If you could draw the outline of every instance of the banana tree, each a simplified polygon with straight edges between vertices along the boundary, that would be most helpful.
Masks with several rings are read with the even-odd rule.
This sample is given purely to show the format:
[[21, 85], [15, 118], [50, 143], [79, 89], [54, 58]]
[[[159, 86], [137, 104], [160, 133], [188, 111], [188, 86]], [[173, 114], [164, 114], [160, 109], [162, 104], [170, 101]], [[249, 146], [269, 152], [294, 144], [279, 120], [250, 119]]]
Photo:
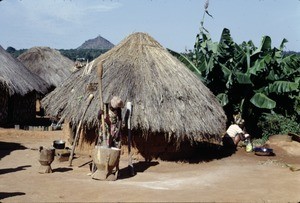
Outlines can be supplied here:
[[263, 37], [261, 48], [255, 51], [253, 55], [254, 64], [249, 70], [252, 76], [251, 77], [255, 85], [254, 94], [250, 101], [254, 105], [259, 108], [270, 109], [278, 113], [280, 113], [286, 116], [295, 113], [292, 111], [296, 110], [296, 112], [299, 116], [299, 110], [295, 109], [295, 107], [299, 102], [299, 92], [300, 62], [299, 57], [292, 55], [285, 57], [283, 55], [283, 45], [288, 41], [284, 39], [281, 44], [279, 49], [273, 48], [272, 50], [270, 46], [271, 39], [268, 37]]
[[297, 114], [299, 118], [299, 80], [299, 73], [300, 61], [299, 57], [293, 55], [284, 57], [283, 52], [284, 44], [288, 41], [284, 39], [280, 45], [279, 49], [271, 47], [271, 37], [264, 36], [259, 47], [255, 47], [252, 41], [244, 42], [240, 45], [236, 44], [231, 38], [229, 30], [225, 28], [222, 33], [219, 43], [212, 42], [208, 32], [201, 31], [197, 36], [194, 48], [193, 59], [181, 61], [188, 65], [198, 69], [197, 73], [203, 81], [217, 97], [225, 110], [230, 119], [234, 111], [240, 111], [243, 116], [255, 121], [263, 112], [268, 112], [272, 111], [280, 113], [284, 115]]

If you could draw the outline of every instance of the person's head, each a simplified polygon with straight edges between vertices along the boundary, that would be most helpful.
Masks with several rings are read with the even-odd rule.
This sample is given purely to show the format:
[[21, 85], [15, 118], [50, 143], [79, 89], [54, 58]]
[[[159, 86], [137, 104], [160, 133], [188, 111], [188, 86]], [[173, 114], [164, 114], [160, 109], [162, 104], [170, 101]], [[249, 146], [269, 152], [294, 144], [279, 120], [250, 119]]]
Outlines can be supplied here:
[[110, 105], [113, 109], [122, 108], [124, 107], [124, 103], [123, 102], [119, 97], [115, 96], [114, 95], [110, 102]]
[[244, 127], [244, 123], [245, 123], [244, 119], [242, 118], [240, 113], [238, 113], [233, 116], [234, 118], [234, 123], [238, 125], [239, 127], [243, 128]]

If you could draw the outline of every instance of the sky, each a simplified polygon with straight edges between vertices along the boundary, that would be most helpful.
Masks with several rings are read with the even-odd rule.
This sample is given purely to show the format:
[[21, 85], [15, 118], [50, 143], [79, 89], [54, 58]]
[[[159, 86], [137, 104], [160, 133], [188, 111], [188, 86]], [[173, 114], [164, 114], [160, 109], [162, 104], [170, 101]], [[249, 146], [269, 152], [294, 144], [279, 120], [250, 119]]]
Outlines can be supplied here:
[[[178, 52], [183, 52], [193, 49], [197, 33], [199, 33], [200, 23], [203, 17], [205, 0], [1, 0], [0, 5], [0, 45], [5, 49], [9, 46], [19, 49], [26, 49], [36, 46], [45, 46], [56, 49], [75, 49], [87, 40], [95, 38], [100, 35], [115, 45], [134, 32], [146, 32], [163, 46]], [[272, 47], [278, 47], [285, 37], [288, 41], [285, 48], [286, 51], [300, 51], [300, 0], [210, 0], [208, 10], [213, 17], [205, 16], [204, 26], [209, 32], [213, 41], [219, 42], [223, 28], [228, 28], [234, 41], [239, 44], [251, 39], [258, 48], [263, 36], [270, 36], [272, 40]]]

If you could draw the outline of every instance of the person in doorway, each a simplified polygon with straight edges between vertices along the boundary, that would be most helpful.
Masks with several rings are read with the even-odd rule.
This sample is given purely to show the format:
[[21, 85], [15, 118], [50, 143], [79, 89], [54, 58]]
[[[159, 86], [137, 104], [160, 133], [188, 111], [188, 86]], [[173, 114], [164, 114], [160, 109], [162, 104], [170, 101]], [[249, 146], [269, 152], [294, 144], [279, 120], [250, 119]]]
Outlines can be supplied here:
[[243, 119], [240, 117], [235, 115], [234, 118], [234, 123], [230, 125], [226, 131], [226, 133], [223, 138], [223, 145], [226, 147], [237, 147], [240, 141], [243, 141], [247, 139], [250, 139], [250, 135], [243, 130], [244, 126], [244, 119]]
[[[124, 106], [123, 102], [119, 97], [115, 96], [111, 99], [108, 109], [105, 116], [104, 117], [106, 129], [106, 132], [108, 136], [108, 146], [111, 147], [115, 147], [120, 148], [121, 146], [121, 138], [122, 118], [121, 110]], [[101, 118], [104, 113], [104, 112], [101, 108], [98, 113], [98, 119], [101, 120]]]

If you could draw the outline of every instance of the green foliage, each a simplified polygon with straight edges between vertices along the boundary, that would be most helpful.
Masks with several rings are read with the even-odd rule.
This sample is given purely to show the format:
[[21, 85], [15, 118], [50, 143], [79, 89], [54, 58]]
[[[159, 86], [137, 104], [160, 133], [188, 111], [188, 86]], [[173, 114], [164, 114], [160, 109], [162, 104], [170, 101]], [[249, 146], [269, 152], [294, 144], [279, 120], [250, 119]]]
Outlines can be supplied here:
[[23, 49], [17, 50], [16, 49], [12, 47], [9, 47], [5, 50], [10, 54], [15, 58], [16, 58], [20, 55], [26, 51], [27, 51], [27, 49]]
[[[58, 50], [61, 54], [74, 61], [75, 61], [78, 59], [82, 59], [86, 60], [91, 61], [107, 51], [109, 51], [106, 49], [62, 49]], [[28, 49], [24, 49], [16, 50], [16, 49], [12, 47], [9, 47], [5, 50], [9, 53], [15, 58], [16, 58], [27, 50]]]
[[61, 54], [71, 59], [71, 60], [75, 61], [79, 58], [84, 58], [86, 60], [91, 61], [107, 51], [109, 50], [99, 49], [66, 49], [60, 49]]
[[188, 56], [186, 56], [183, 54], [178, 53], [170, 49], [167, 49], [170, 53], [182, 62], [186, 64], [187, 68], [188, 68], [193, 72], [199, 77], [201, 77], [201, 73], [197, 68], [188, 58]]
[[276, 106], [276, 102], [271, 99], [270, 99], [264, 94], [260, 93], [256, 93], [250, 100], [250, 102], [254, 105], [259, 108], [272, 109]]
[[7, 52], [11, 54], [17, 51], [16, 50], [16, 49], [12, 47], [8, 47], [6, 50]]
[[[210, 40], [208, 36], [202, 37], [201, 44], [205, 46], [205, 52], [197, 46], [194, 51], [200, 50], [201, 51], [193, 56], [202, 56], [195, 60], [195, 64], [199, 64], [199, 68], [206, 84], [215, 94], [226, 111], [227, 115], [231, 117], [233, 113], [239, 111], [248, 122], [253, 121], [251, 128], [262, 113], [271, 111], [287, 116], [294, 116], [297, 121], [299, 121], [299, 94], [300, 58], [295, 55], [284, 56], [282, 50], [287, 40], [284, 39], [279, 49], [275, 48], [271, 48], [271, 38], [267, 36], [263, 37], [260, 45], [257, 49], [250, 40], [248, 43], [244, 42], [241, 46], [234, 43], [230, 35], [230, 31], [226, 27], [223, 31], [216, 53], [213, 47], [208, 46], [216, 46], [213, 42], [204, 43], [203, 39]], [[203, 31], [201, 35], [206, 35]], [[199, 43], [195, 43], [196, 47]]]
[[215, 94], [223, 106], [230, 123], [232, 116], [235, 112], [240, 112], [246, 121], [247, 128], [257, 132], [257, 122], [263, 113], [268, 113], [272, 112], [291, 118], [296, 122], [300, 122], [300, 56], [291, 53], [287, 54], [283, 52], [284, 46], [287, 40], [283, 39], [279, 48], [272, 48], [271, 43], [271, 38], [268, 36], [263, 36], [260, 44], [257, 48], [252, 41], [244, 42], [239, 45], [235, 43], [231, 37], [230, 29], [224, 28], [218, 43], [212, 41], [208, 32], [203, 26], [204, 23], [202, 19], [199, 35], [197, 34], [193, 52], [186, 55], [190, 57], [186, 61], [182, 56], [180, 60], [189, 67], [198, 68], [198, 72], [194, 70], [200, 77], [206, 86]]
[[291, 118], [278, 114], [264, 113], [260, 118], [258, 122], [258, 125], [262, 131], [262, 136], [265, 137], [269, 137], [270, 135], [281, 134], [286, 134], [291, 133], [300, 134], [300, 125], [295, 120], [293, 117]]

